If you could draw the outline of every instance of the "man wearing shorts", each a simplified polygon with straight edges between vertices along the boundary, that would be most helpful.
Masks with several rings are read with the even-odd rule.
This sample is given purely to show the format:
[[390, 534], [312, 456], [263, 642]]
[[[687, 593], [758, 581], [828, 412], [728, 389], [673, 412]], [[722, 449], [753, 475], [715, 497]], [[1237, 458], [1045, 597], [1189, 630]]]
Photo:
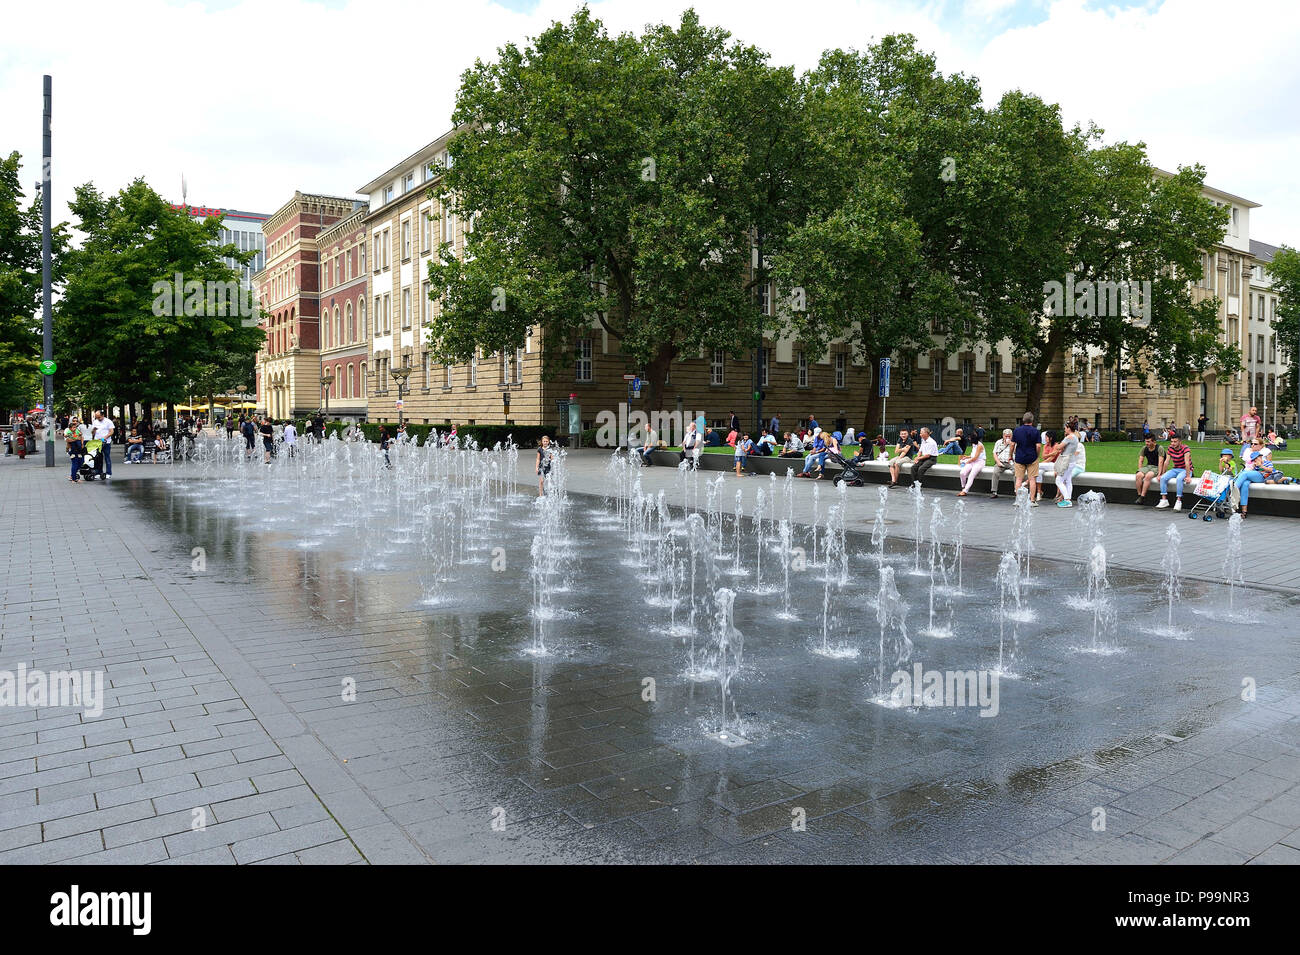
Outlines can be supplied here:
[[1012, 438], [1016, 493], [1027, 480], [1031, 506], [1038, 507], [1037, 494], [1037, 482], [1039, 459], [1041, 455], [1042, 443], [1041, 431], [1033, 425], [1034, 415], [1027, 411], [1022, 417], [1022, 424], [1013, 431]]
[[1135, 477], [1135, 487], [1137, 495], [1135, 503], [1139, 505], [1146, 505], [1146, 495], [1151, 484], [1159, 474], [1160, 449], [1153, 435], [1149, 435], [1145, 438], [1144, 445], [1139, 450], [1138, 467]]
[[888, 464], [890, 472], [890, 488], [897, 488], [902, 465], [910, 460], [917, 450], [917, 443], [910, 436], [906, 429], [900, 429], [898, 441], [895, 448], [895, 456], [889, 460]]

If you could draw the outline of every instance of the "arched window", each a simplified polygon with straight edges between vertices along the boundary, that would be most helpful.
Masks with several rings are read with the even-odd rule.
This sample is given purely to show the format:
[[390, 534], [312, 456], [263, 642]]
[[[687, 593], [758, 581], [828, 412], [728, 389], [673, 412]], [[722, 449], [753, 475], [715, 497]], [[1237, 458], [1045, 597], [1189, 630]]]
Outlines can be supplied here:
[[352, 398], [352, 393], [353, 383], [354, 367], [353, 363], [348, 363], [347, 368], [347, 374], [345, 380], [345, 398]]
[[361, 340], [368, 339], [367, 314], [367, 302], [366, 298], [362, 297], [358, 299], [358, 329]]
[[349, 300], [345, 307], [346, 323], [346, 341], [349, 343], [355, 342], [356, 338], [352, 304]]
[[335, 339], [335, 345], [344, 343], [343, 333], [343, 329], [340, 306], [336, 305], [334, 311]]

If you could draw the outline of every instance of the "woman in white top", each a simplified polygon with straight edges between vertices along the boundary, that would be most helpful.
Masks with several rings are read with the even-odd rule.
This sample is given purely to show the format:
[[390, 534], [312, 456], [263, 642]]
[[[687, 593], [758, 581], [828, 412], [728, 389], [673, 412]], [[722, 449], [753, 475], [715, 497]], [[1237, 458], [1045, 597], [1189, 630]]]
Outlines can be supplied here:
[[966, 454], [959, 456], [959, 481], [961, 488], [957, 496], [967, 496], [975, 480], [983, 469], [986, 462], [986, 452], [982, 441], [976, 438]]
[[1057, 503], [1057, 507], [1072, 507], [1073, 480], [1084, 468], [1082, 444], [1074, 427], [1067, 423], [1064, 430], [1064, 436], [1060, 444], [1055, 470], [1055, 482], [1061, 498]]

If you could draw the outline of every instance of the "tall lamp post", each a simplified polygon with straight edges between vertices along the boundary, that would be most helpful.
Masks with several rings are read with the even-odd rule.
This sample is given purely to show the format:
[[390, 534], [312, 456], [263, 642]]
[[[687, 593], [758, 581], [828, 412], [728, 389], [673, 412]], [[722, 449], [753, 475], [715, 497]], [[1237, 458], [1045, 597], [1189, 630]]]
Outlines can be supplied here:
[[398, 393], [399, 429], [403, 426], [404, 420], [403, 416], [404, 406], [403, 398], [406, 383], [412, 370], [411, 366], [402, 366], [390, 370], [390, 375], [397, 385]]
[[321, 382], [324, 392], [324, 412], [326, 420], [328, 421], [329, 415], [328, 404], [330, 388], [335, 379], [333, 373], [327, 373], [321, 377]]
[[246, 402], [247, 387], [244, 385], [238, 385], [235, 389], [239, 397], [240, 410], [241, 414], [246, 410], [243, 406]]

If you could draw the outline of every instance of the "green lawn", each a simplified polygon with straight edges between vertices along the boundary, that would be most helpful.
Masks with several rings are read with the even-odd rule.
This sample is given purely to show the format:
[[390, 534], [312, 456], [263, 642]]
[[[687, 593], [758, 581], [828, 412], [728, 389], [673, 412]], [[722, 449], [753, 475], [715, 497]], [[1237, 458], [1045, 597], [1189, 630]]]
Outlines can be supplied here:
[[[1107, 472], [1131, 474], [1137, 470], [1138, 453], [1141, 442], [1109, 442], [1089, 443], [1086, 448], [1087, 470], [1093, 472]], [[1208, 440], [1202, 445], [1191, 443], [1193, 469], [1197, 474], [1206, 469], [1216, 469], [1221, 444], [1213, 443]], [[1294, 450], [1290, 449], [1274, 453], [1274, 461], [1284, 465], [1291, 461], [1300, 460], [1300, 449]], [[705, 453], [733, 455], [733, 450], [729, 446], [705, 448]], [[957, 464], [958, 455], [942, 455], [939, 462]], [[991, 465], [993, 442], [987, 440], [985, 444], [987, 459]], [[850, 446], [850, 457], [857, 451]], [[1159, 444], [1162, 448], [1167, 447], [1167, 442]], [[680, 448], [667, 448], [675, 452]]]

